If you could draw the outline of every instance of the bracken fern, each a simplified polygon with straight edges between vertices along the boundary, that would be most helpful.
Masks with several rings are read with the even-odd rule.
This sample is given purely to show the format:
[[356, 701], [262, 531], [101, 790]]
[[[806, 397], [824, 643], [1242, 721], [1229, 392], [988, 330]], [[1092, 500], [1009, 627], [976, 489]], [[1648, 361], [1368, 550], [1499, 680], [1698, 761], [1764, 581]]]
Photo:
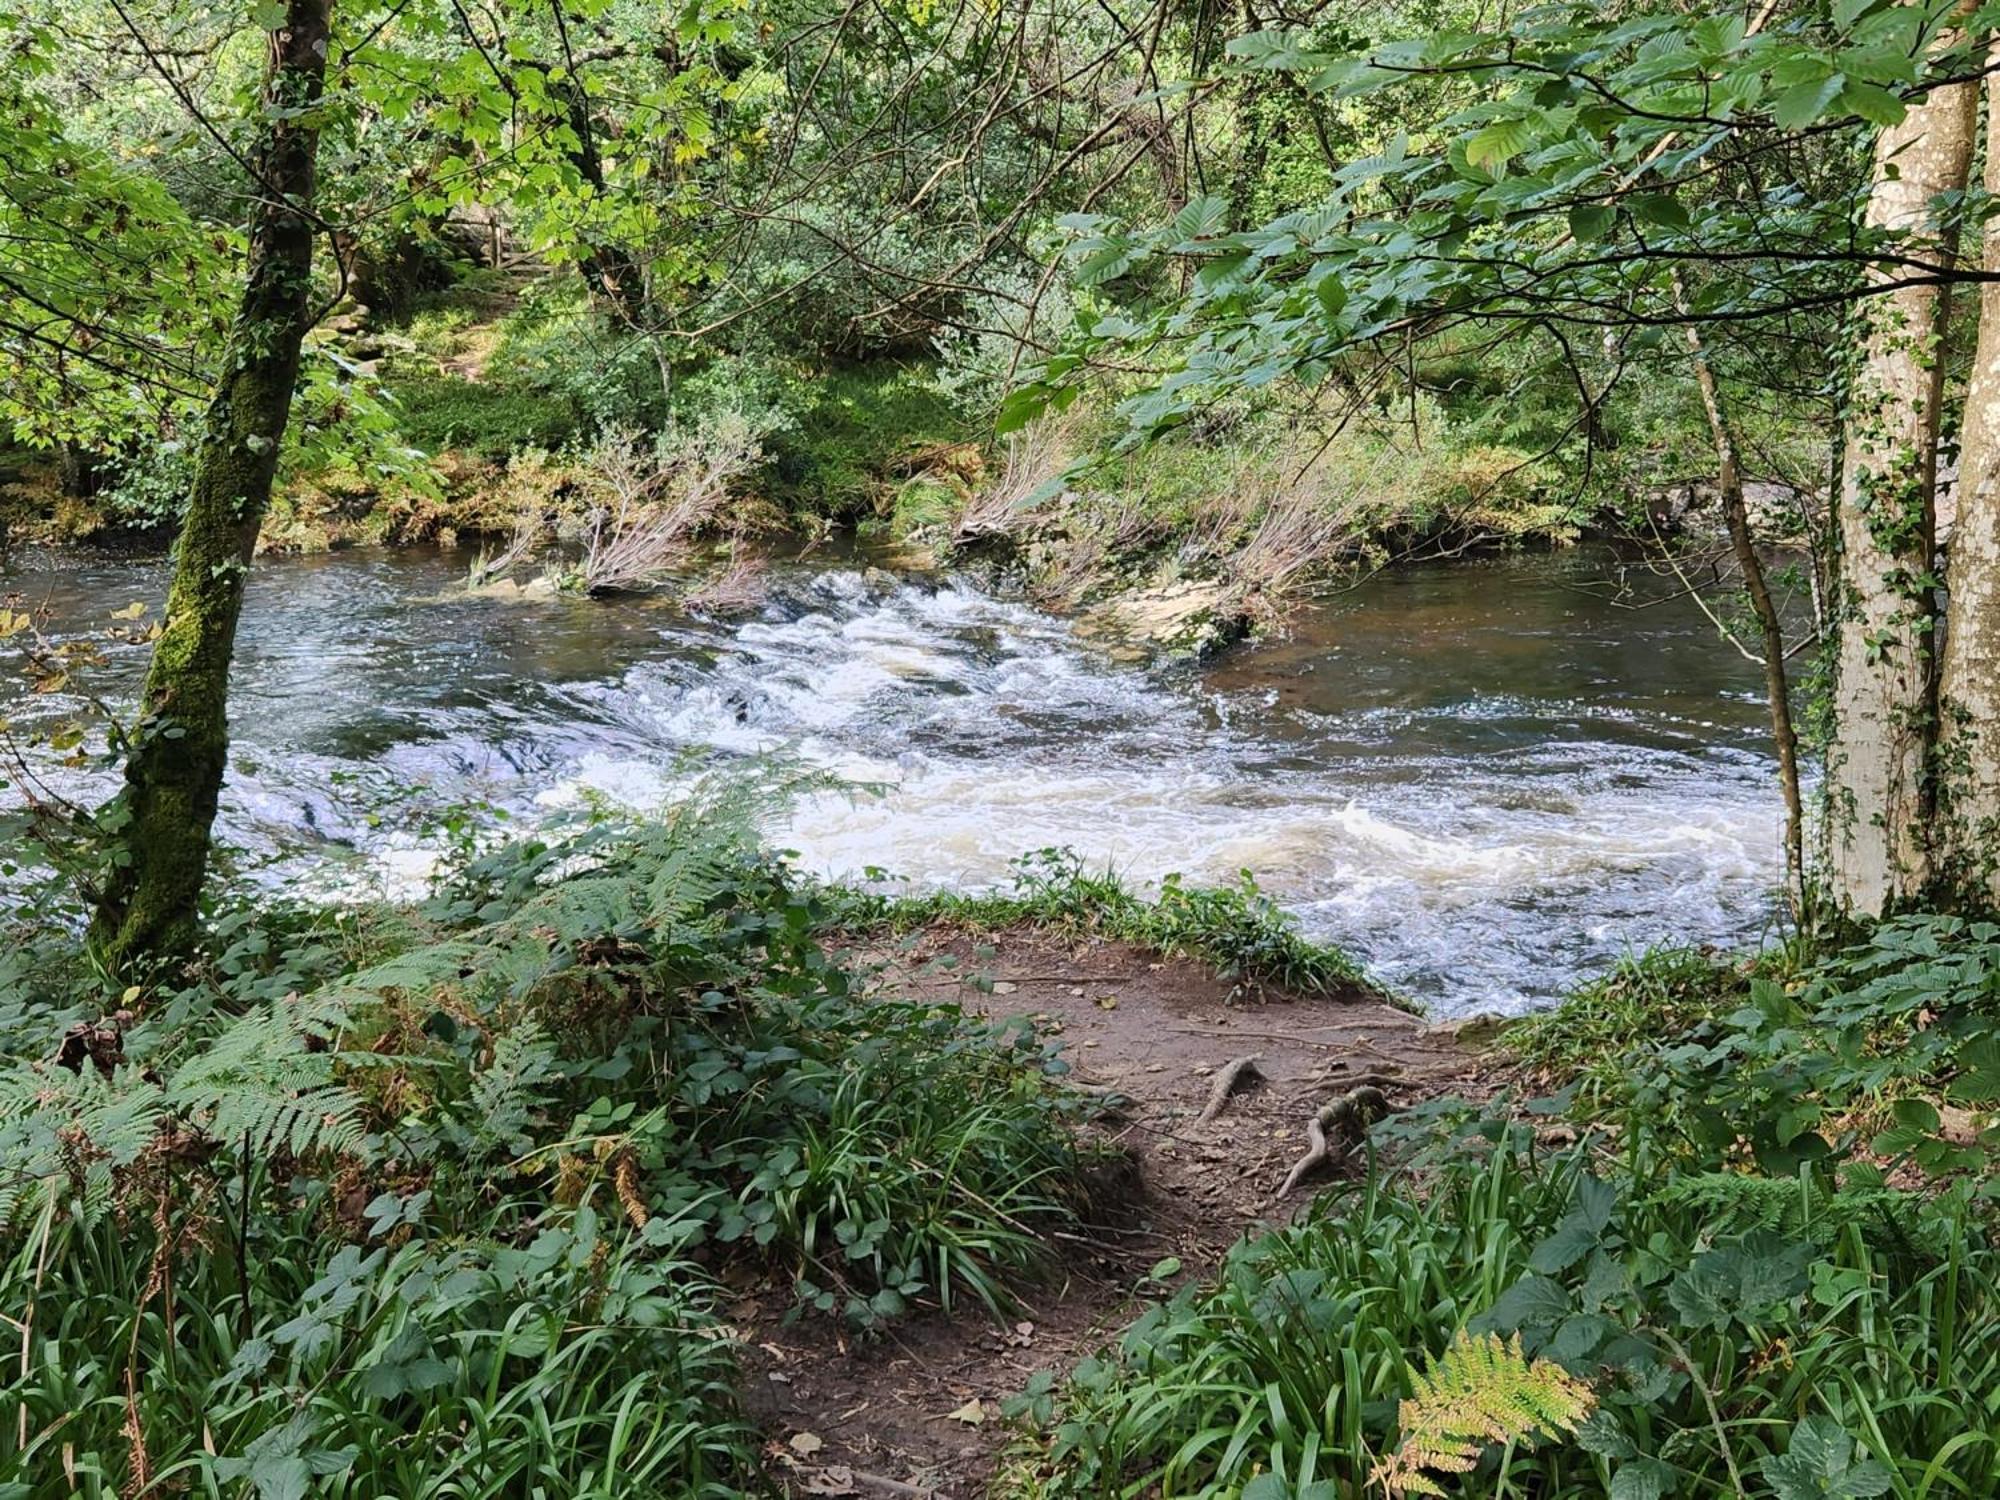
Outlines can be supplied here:
[[1447, 1475], [1469, 1473], [1489, 1445], [1575, 1431], [1596, 1404], [1589, 1387], [1550, 1360], [1525, 1357], [1517, 1334], [1511, 1341], [1462, 1331], [1429, 1371], [1414, 1375], [1415, 1395], [1400, 1404], [1401, 1445], [1372, 1472], [1371, 1480], [1389, 1494], [1444, 1496], [1447, 1492], [1427, 1470]]

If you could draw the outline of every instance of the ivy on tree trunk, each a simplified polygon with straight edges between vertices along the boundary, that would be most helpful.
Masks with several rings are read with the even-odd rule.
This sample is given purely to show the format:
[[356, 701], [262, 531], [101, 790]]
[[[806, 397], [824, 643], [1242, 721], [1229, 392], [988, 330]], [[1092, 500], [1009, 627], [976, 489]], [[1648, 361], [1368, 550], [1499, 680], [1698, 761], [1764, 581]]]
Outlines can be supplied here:
[[191, 495], [177, 540], [164, 624], [146, 681], [121, 793], [97, 816], [112, 838], [112, 860], [93, 920], [90, 937], [115, 972], [185, 952], [196, 932], [198, 904], [226, 761], [228, 678], [248, 570], [268, 502], [297, 379], [302, 340], [310, 325], [317, 129], [313, 112], [323, 92], [332, 0], [288, 0], [281, 26], [271, 32], [258, 141], [249, 163], [253, 178], [245, 286], [197, 453]]
[[[1929, 877], [1930, 753], [1936, 730], [1935, 486], [1946, 304], [1938, 286], [1919, 282], [1869, 298], [1847, 406], [1847, 444], [1837, 508], [1841, 593], [1834, 687], [1835, 730], [1827, 757], [1825, 828], [1828, 879], [1837, 904], [1856, 915], [1875, 916], [1913, 901]], [[1878, 137], [1866, 223], [1930, 239], [1916, 250], [1948, 269], [1954, 255], [1950, 235], [1933, 233], [1934, 204], [1967, 184], [1978, 105], [1978, 85], [1955, 83], [1936, 89]], [[1893, 271], [1870, 268], [1871, 281], [1893, 281]]]

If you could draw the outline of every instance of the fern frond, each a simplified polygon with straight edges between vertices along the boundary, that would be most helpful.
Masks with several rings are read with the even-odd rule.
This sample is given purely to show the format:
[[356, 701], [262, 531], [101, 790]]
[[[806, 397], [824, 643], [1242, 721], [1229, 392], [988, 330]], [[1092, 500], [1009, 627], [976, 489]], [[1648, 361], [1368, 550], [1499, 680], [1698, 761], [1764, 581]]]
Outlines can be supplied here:
[[1463, 1331], [1427, 1372], [1414, 1376], [1414, 1395], [1400, 1404], [1401, 1446], [1373, 1469], [1371, 1480], [1391, 1496], [1445, 1494], [1434, 1476], [1470, 1473], [1489, 1445], [1575, 1431], [1596, 1404], [1591, 1388], [1551, 1361], [1524, 1357], [1517, 1334], [1510, 1343], [1495, 1335], [1475, 1336]]

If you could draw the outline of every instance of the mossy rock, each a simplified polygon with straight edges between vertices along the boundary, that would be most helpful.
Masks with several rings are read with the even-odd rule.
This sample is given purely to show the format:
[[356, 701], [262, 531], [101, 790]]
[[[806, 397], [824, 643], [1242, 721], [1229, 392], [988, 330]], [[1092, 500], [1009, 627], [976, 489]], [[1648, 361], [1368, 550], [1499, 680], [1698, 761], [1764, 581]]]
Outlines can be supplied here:
[[1123, 594], [1087, 611], [1078, 624], [1079, 635], [1107, 644], [1118, 657], [1203, 661], [1248, 637], [1252, 619], [1240, 592], [1219, 581], [1182, 580]]

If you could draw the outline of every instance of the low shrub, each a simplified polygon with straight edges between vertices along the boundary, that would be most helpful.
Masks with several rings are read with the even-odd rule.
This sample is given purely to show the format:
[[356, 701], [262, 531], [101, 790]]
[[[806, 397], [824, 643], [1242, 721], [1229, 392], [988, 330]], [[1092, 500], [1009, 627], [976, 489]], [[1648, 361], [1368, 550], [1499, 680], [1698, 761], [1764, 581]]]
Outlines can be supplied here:
[[0, 1296], [26, 1315], [0, 1393], [22, 1416], [0, 1430], [0, 1475], [30, 1493], [126, 1494], [165, 1486], [260, 1496], [728, 1495], [754, 1486], [755, 1446], [733, 1405], [730, 1335], [714, 1321], [707, 1271], [735, 1261], [794, 1286], [799, 1306], [873, 1327], [917, 1304], [1007, 1306], [1009, 1282], [1040, 1267], [1079, 1202], [1075, 1104], [1051, 1085], [1062, 1064], [1024, 1027], [975, 1024], [952, 1007], [885, 1000], [820, 947], [830, 910], [758, 849], [748, 804], [725, 798], [684, 806], [655, 824], [591, 822], [477, 855], [420, 905], [345, 913], [249, 906], [224, 915], [198, 980], [116, 1000], [131, 1014], [106, 1018], [62, 926], [20, 929], [32, 957], [0, 967], [0, 1219], [11, 1236]]
[[584, 428], [585, 417], [571, 402], [559, 396], [505, 384], [466, 380], [452, 375], [397, 372], [383, 382], [393, 401], [401, 430], [408, 441], [434, 456], [455, 449], [498, 463], [521, 449], [559, 450]]

